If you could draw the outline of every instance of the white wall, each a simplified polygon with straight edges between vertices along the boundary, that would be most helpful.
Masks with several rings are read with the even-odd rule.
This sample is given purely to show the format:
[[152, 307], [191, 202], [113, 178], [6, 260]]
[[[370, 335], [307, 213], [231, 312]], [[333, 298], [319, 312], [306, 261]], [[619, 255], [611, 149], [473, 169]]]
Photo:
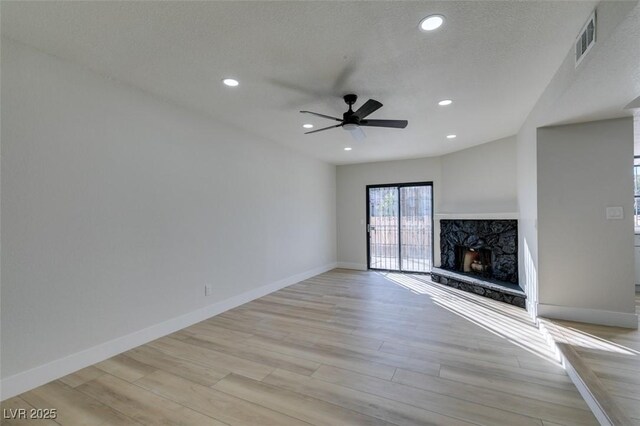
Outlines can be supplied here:
[[579, 66], [575, 67], [573, 47], [569, 45], [566, 58], [532, 110], [517, 135], [517, 167], [518, 199], [520, 218], [519, 226], [520, 284], [527, 293], [528, 310], [534, 317], [537, 313], [538, 291], [538, 260], [537, 199], [538, 195], [537, 180], [537, 127], [617, 117], [630, 114], [622, 109], [640, 93], [640, 70], [637, 65], [640, 54], [640, 9], [637, 1], [622, 2], [601, 2], [598, 6], [597, 42]]
[[441, 213], [474, 213], [517, 212], [516, 153], [516, 140], [514, 136], [453, 153], [441, 157], [441, 173], [444, 187], [442, 191], [441, 204], [438, 210]]
[[510, 137], [439, 157], [337, 166], [337, 203], [338, 261], [340, 266], [358, 269], [365, 269], [367, 264], [366, 253], [366, 186], [376, 184], [433, 181], [435, 222], [434, 233], [434, 258], [436, 266], [440, 264], [438, 215], [444, 213], [453, 214], [512, 213], [516, 211], [516, 137]]
[[[285, 148], [195, 114], [7, 39], [2, 40], [2, 318], [2, 384], [12, 383], [15, 390], [21, 373], [48, 363], [268, 285], [319, 272], [336, 264], [335, 167], [300, 155]], [[204, 283], [214, 284], [213, 296], [204, 298]], [[96, 353], [83, 358], [87, 363], [95, 362]]]
[[337, 195], [337, 226], [338, 266], [357, 269], [366, 269], [367, 264], [366, 251], [366, 186], [376, 184], [418, 182], [433, 182], [434, 200], [434, 209], [439, 205], [441, 190], [439, 186], [441, 181], [440, 164], [439, 157], [429, 158], [338, 166], [336, 175]]
[[[540, 128], [537, 133], [538, 245], [539, 250], [538, 289], [538, 314], [580, 320], [580, 312], [585, 310], [601, 323], [615, 325], [628, 320], [627, 326], [637, 326], [634, 295], [635, 291], [633, 248], [633, 118], [609, 120], [562, 126]], [[605, 214], [606, 207], [623, 206], [624, 220], [607, 220]]]

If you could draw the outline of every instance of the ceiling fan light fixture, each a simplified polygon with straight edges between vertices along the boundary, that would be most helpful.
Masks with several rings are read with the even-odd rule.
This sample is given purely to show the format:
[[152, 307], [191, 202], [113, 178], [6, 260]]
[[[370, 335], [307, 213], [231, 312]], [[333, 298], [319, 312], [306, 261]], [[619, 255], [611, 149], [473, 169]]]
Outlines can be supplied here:
[[439, 107], [440, 106], [446, 106], [451, 105], [453, 101], [450, 99], [445, 99], [438, 102]]
[[426, 17], [421, 21], [419, 26], [420, 30], [424, 32], [428, 32], [433, 31], [441, 27], [444, 22], [444, 16], [436, 14], [434, 15], [430, 15]]
[[314, 127], [313, 124], [306, 123], [308, 124], [303, 124], [303, 126], [302, 127], [306, 129], [310, 129]]
[[239, 81], [235, 79], [231, 78], [224, 78], [222, 81], [224, 85], [231, 87], [235, 87], [239, 85]]
[[344, 129], [350, 131], [355, 129], [358, 128], [358, 125], [353, 123], [346, 123], [348, 124], [344, 124], [343, 127]]

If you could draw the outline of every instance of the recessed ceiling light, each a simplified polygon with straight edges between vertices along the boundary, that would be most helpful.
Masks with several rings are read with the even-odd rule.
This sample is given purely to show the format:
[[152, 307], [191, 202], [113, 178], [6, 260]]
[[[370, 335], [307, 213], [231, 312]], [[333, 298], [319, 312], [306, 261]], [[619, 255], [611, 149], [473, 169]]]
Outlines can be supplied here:
[[308, 129], [310, 129], [314, 127], [313, 124], [303, 124], [303, 128]]
[[449, 139], [454, 139], [458, 136], [454, 134], [449, 134], [451, 135], [447, 135], [446, 138]]
[[438, 102], [438, 105], [443, 106], [447, 106], [452, 104], [452, 100], [448, 99], [446, 99]]
[[444, 22], [444, 17], [441, 15], [430, 15], [425, 18], [421, 21], [419, 26], [422, 31], [432, 31], [438, 29]]
[[237, 80], [230, 78], [226, 78], [221, 81], [225, 84], [225, 85], [231, 87], [235, 87], [239, 85], [239, 83]]
[[345, 147], [344, 150], [346, 151], [350, 151], [353, 149], [350, 147]]

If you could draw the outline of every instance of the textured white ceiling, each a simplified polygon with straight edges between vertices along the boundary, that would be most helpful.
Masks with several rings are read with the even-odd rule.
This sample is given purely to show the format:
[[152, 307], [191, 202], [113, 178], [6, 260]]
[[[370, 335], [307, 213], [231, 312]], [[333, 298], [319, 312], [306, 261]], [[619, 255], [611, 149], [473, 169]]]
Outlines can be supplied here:
[[[515, 134], [572, 45], [575, 37], [593, 9], [595, 2], [484, 2], [302, 2], [1, 2], [2, 34], [212, 117], [332, 163], [339, 164], [438, 155]], [[305, 121], [322, 128], [333, 123], [297, 113], [302, 109], [338, 116], [347, 109], [340, 96], [352, 92], [360, 96], [357, 106], [372, 97], [385, 105], [369, 118], [408, 119], [410, 124], [405, 130], [365, 128], [367, 139], [355, 143], [347, 131], [336, 129], [313, 135], [303, 135]], [[434, 12], [446, 16], [445, 26], [429, 34], [417, 30], [420, 19]], [[228, 75], [239, 79], [242, 85], [232, 90], [219, 83]], [[437, 107], [437, 101], [448, 97], [454, 100], [452, 107]], [[444, 137], [453, 132], [459, 137], [452, 141]], [[355, 147], [350, 153], [342, 150], [347, 144]]]

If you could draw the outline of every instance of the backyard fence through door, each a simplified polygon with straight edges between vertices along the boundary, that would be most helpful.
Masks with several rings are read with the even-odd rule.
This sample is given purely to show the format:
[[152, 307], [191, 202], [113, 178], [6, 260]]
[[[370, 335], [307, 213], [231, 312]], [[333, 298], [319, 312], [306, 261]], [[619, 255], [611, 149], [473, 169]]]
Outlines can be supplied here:
[[367, 185], [367, 239], [368, 269], [374, 269], [413, 272], [427, 272], [431, 271], [433, 252], [433, 193], [432, 182], [423, 183], [414, 183], [375, 185]]

